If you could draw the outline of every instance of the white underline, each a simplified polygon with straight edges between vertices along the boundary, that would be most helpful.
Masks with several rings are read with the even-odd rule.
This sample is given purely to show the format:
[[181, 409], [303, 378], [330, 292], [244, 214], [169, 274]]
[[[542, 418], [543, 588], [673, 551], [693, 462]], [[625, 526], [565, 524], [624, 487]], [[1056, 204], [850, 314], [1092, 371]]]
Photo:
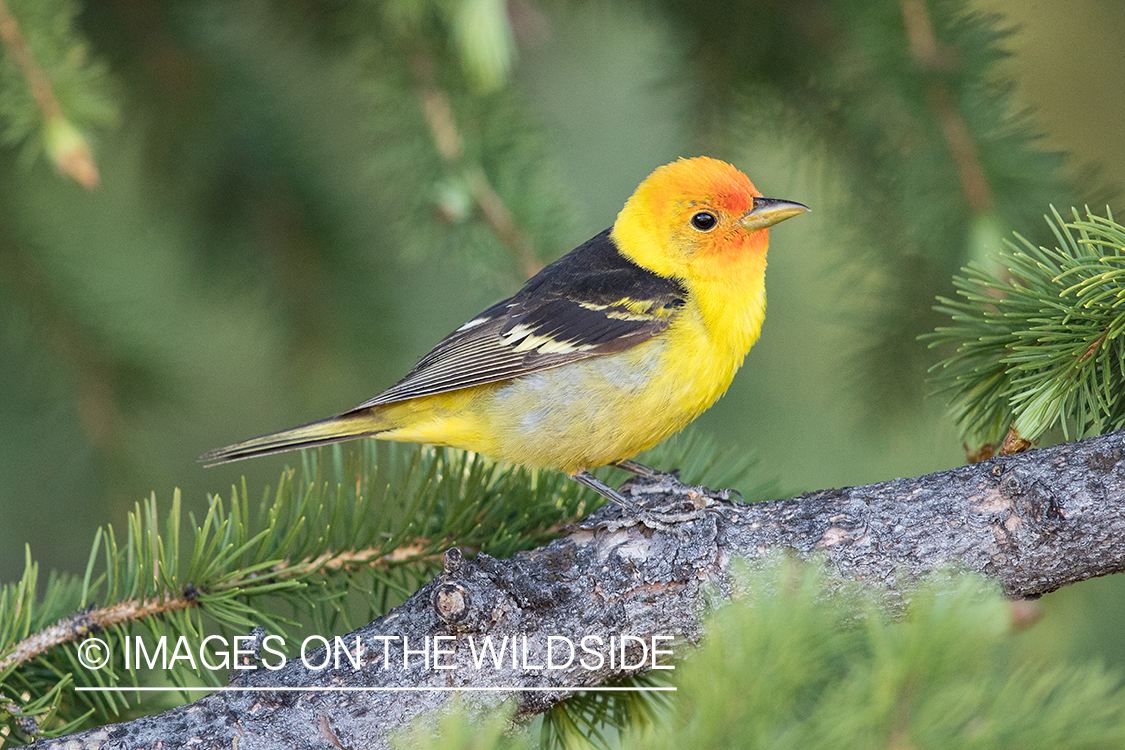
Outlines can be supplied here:
[[283, 686], [271, 687], [261, 686], [245, 687], [237, 686], [215, 687], [153, 687], [149, 686], [133, 687], [92, 687], [76, 686], [74, 691], [87, 692], [318, 692], [431, 692], [544, 692], [664, 692], [678, 690], [673, 686], [654, 686], [650, 687], [610, 686], [583, 687], [577, 686], [543, 687], [520, 687], [516, 686], [504, 687], [432, 687], [410, 686], [374, 687], [360, 686]]

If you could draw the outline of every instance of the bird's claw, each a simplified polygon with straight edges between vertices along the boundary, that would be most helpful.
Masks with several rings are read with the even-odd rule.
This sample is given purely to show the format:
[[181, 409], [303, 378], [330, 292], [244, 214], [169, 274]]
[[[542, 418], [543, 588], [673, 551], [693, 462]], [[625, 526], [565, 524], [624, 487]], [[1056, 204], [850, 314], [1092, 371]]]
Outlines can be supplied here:
[[647, 499], [656, 496], [665, 496], [682, 497], [689, 501], [696, 510], [711, 506], [717, 501], [729, 502], [732, 492], [742, 502], [742, 495], [736, 490], [725, 489], [715, 490], [702, 486], [687, 485], [680, 480], [677, 474], [663, 474], [655, 481], [634, 479], [622, 485], [618, 492], [629, 495], [638, 500], [637, 504], [643, 506], [649, 504]]

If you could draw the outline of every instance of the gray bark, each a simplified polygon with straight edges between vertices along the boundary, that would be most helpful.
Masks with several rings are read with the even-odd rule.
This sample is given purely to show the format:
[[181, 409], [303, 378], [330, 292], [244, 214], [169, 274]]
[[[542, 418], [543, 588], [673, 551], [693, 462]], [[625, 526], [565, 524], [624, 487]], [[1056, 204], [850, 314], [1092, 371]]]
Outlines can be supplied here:
[[[468, 687], [501, 689], [463, 694], [471, 711], [488, 712], [512, 698], [524, 718], [546, 710], [581, 687], [598, 685], [633, 673], [617, 665], [574, 662], [566, 669], [524, 669], [524, 636], [528, 664], [544, 665], [548, 635], [562, 636], [577, 644], [584, 637], [675, 636], [677, 645], [657, 644], [678, 654], [701, 635], [701, 616], [714, 595], [731, 592], [731, 559], [744, 558], [753, 566], [782, 551], [804, 558], [819, 557], [835, 577], [876, 587], [894, 607], [906, 599], [915, 580], [937, 570], [962, 569], [993, 578], [1011, 597], [1034, 597], [1071, 583], [1125, 569], [1125, 431], [911, 479], [813, 493], [792, 499], [749, 505], [731, 504], [700, 493], [667, 492], [669, 485], [632, 487], [643, 508], [629, 515], [608, 505], [546, 546], [501, 561], [482, 554], [468, 561], [455, 549], [447, 553], [444, 572], [394, 611], [343, 638], [350, 646], [358, 636], [365, 649], [362, 666], [313, 671], [294, 660], [279, 672], [260, 670], [239, 677], [232, 686], [266, 688], [264, 692], [220, 692], [165, 713], [36, 744], [40, 747], [175, 748], [185, 747], [292, 748], [387, 748], [390, 733], [449, 703], [451, 692], [282, 692], [280, 687]], [[483, 636], [518, 638], [519, 665], [474, 667], [470, 642], [480, 646]], [[415, 649], [428, 644], [428, 667], [418, 654], [403, 668], [402, 637]], [[450, 637], [437, 642], [442, 670], [433, 664], [434, 635]], [[644, 654], [634, 641], [625, 654], [634, 663]], [[513, 692], [502, 689], [521, 686], [550, 688], [543, 692]]]

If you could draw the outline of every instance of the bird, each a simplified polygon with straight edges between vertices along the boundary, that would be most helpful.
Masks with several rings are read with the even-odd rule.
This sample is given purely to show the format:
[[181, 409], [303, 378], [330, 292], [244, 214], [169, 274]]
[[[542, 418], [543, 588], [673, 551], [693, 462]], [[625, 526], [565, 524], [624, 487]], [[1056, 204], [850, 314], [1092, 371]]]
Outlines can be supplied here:
[[215, 449], [199, 457], [207, 465], [366, 437], [464, 449], [524, 466], [558, 470], [615, 503], [630, 507], [625, 497], [589, 472], [609, 464], [648, 479], [665, 474], [632, 459], [677, 432], [711, 406], [727, 389], [761, 331], [766, 303], [764, 280], [770, 226], [810, 210], [799, 202], [764, 197], [742, 171], [723, 161], [703, 156], [678, 160], [655, 169], [624, 204], [613, 225], [539, 271], [516, 294], [493, 305], [446, 336], [396, 384], [358, 406], [322, 420]]

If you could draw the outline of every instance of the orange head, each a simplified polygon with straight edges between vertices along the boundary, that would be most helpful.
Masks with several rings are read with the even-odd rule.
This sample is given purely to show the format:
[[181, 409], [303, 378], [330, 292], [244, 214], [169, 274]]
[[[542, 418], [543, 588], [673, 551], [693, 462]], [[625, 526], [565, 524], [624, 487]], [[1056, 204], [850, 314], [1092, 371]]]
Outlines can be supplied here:
[[636, 190], [617, 217], [612, 235], [621, 252], [636, 262], [662, 275], [683, 279], [720, 278], [747, 266], [764, 270], [769, 226], [808, 210], [802, 204], [763, 197], [746, 175], [730, 164], [706, 156], [680, 160], [656, 169]]

